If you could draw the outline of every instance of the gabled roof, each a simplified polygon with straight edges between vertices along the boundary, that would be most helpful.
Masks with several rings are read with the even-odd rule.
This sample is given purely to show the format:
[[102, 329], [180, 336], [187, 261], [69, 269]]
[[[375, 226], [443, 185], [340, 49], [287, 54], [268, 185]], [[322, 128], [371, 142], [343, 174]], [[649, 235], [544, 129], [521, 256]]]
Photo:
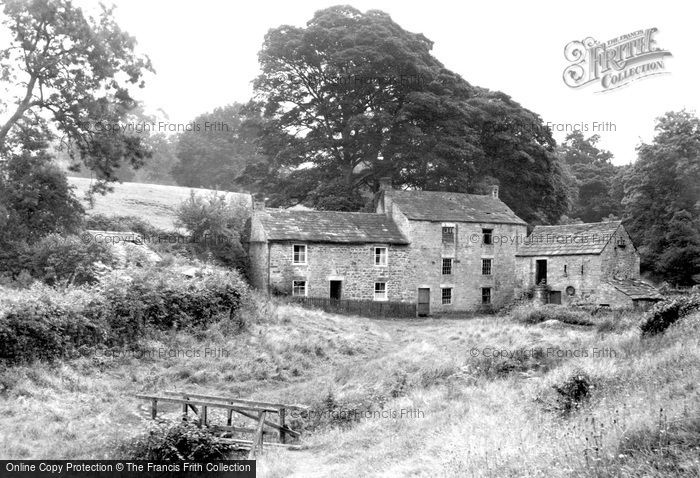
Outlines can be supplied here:
[[391, 218], [381, 214], [369, 213], [318, 211], [312, 211], [281, 209], [266, 209], [261, 211], [255, 211], [255, 215], [260, 220], [268, 241], [284, 241], [293, 240], [313, 242], [350, 243], [373, 243], [408, 244], [409, 241], [405, 238]]
[[662, 300], [663, 298], [656, 288], [639, 280], [629, 279], [609, 279], [606, 281], [621, 292], [633, 299], [649, 299]]
[[512, 224], [526, 225], [526, 222], [521, 219], [504, 203], [499, 199], [490, 195], [479, 195], [459, 193], [432, 191], [412, 191], [392, 190], [384, 193], [390, 195], [394, 204], [398, 205], [401, 211], [408, 219], [417, 220]]
[[[600, 254], [621, 225], [621, 221], [578, 224], [573, 224], [549, 226], [536, 226], [519, 250], [517, 256], [576, 255], [587, 254]], [[630, 243], [628, 247], [634, 247]]]

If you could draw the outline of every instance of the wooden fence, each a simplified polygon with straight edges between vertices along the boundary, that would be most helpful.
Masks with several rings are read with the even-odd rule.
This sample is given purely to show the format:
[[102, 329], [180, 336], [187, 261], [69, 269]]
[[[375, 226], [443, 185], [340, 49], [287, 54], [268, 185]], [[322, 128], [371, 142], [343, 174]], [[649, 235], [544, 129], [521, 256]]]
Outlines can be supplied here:
[[[151, 418], [156, 420], [158, 412], [158, 403], [173, 403], [182, 405], [182, 419], [188, 419], [188, 411], [192, 411], [196, 417], [195, 423], [199, 426], [208, 428], [220, 437], [221, 442], [230, 444], [238, 449], [249, 450], [249, 459], [254, 459], [257, 452], [262, 452], [264, 446], [284, 447], [293, 450], [302, 448], [298, 445], [286, 444], [287, 437], [298, 437], [302, 434], [288, 427], [286, 423], [286, 411], [291, 410], [309, 410], [305, 406], [239, 399], [235, 398], [187, 393], [188, 392], [165, 391], [158, 395], [140, 394], [135, 397], [151, 401]], [[226, 425], [216, 424], [211, 423], [209, 412], [210, 408], [226, 410]], [[233, 413], [255, 420], [252, 428], [233, 425]], [[265, 427], [274, 429], [278, 437], [278, 442], [263, 442], [263, 436], [270, 433]], [[249, 440], [234, 436], [237, 433], [251, 433], [253, 439]], [[270, 415], [277, 415], [277, 420], [273, 421]]]
[[300, 304], [305, 307], [322, 309], [327, 312], [332, 313], [377, 318], [415, 318], [417, 313], [416, 304], [412, 303], [381, 301], [338, 299], [311, 297], [291, 297], [292, 301]]

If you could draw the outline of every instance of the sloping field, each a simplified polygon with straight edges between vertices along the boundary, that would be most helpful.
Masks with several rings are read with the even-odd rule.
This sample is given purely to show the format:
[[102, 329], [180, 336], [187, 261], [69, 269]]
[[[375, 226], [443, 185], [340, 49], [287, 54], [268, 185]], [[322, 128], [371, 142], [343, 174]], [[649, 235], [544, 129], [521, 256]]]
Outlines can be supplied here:
[[[85, 194], [91, 183], [91, 179], [86, 178], [68, 177], [69, 183], [76, 187], [76, 195], [80, 198], [89, 214], [101, 214], [113, 216], [121, 215], [136, 216], [161, 229], [168, 230], [174, 230], [175, 211], [178, 205], [189, 197], [191, 191], [198, 195], [210, 195], [214, 190], [205, 189], [125, 182], [114, 184], [114, 192], [102, 196], [97, 194], [94, 208], [91, 208], [85, 199]], [[243, 203], [247, 206], [251, 206], [251, 199], [249, 194], [220, 191], [218, 193], [226, 193], [229, 198]]]

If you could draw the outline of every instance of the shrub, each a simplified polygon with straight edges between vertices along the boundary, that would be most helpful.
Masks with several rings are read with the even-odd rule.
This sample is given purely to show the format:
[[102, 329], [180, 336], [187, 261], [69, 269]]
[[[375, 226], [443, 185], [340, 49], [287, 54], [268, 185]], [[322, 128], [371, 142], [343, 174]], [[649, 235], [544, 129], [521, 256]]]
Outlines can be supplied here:
[[34, 242], [51, 233], [66, 233], [78, 231], [84, 211], [80, 203], [73, 193], [73, 189], [68, 183], [65, 173], [53, 163], [47, 151], [48, 145], [43, 138], [30, 138], [24, 130], [20, 134], [23, 143], [16, 153], [10, 153], [7, 161], [0, 161], [0, 243], [17, 242]]
[[593, 325], [590, 314], [581, 310], [574, 310], [564, 306], [550, 304], [538, 307], [530, 306], [521, 306], [513, 310], [512, 316], [516, 321], [528, 324], [537, 324], [549, 320], [555, 320], [574, 325]]
[[190, 422], [184, 422], [175, 425], [159, 424], [153, 425], [147, 433], [137, 437], [119, 446], [118, 457], [136, 460], [163, 461], [210, 461], [227, 459], [234, 448], [229, 444], [224, 443], [218, 438], [205, 428], [200, 428]]
[[247, 294], [247, 287], [236, 272], [213, 271], [207, 275], [190, 279], [175, 273], [154, 269], [134, 271], [134, 277], [129, 277], [119, 270], [106, 277], [100, 285], [89, 289], [70, 289], [65, 293], [48, 288], [29, 291], [0, 310], [0, 361], [11, 363], [36, 360], [52, 360], [59, 357], [70, 357], [85, 349], [101, 345], [122, 345], [132, 343], [144, 334], [146, 328], [201, 327], [217, 320], [234, 318]]
[[50, 361], [60, 357], [76, 356], [82, 347], [90, 347], [108, 342], [111, 334], [108, 324], [101, 315], [85, 314], [86, 304], [82, 302], [73, 294], [61, 298], [57, 297], [58, 293], [37, 296], [33, 293], [22, 300], [10, 304], [0, 318], [0, 359], [9, 363], [16, 363], [40, 359]]
[[72, 284], [79, 285], [97, 282], [98, 270], [94, 263], [101, 262], [106, 265], [114, 265], [115, 259], [107, 245], [96, 243], [92, 241], [85, 242], [77, 236], [63, 236], [56, 234], [51, 234], [31, 245], [13, 243], [7, 246], [0, 255], [0, 273], [16, 279], [24, 272], [36, 279], [50, 285], [65, 284]]
[[241, 243], [241, 236], [250, 213], [246, 206], [227, 200], [224, 194], [220, 195], [214, 192], [206, 198], [197, 195], [192, 191], [190, 197], [178, 206], [176, 226], [185, 228], [190, 234], [200, 253], [210, 253], [225, 265], [237, 267], [241, 270], [246, 270], [246, 255]]
[[213, 321], [225, 318], [234, 318], [239, 310], [247, 293], [247, 286], [235, 271], [213, 271], [201, 277], [188, 278], [176, 272], [154, 268], [141, 271], [135, 271], [129, 279], [105, 280], [100, 288], [105, 299], [113, 326], [120, 330], [131, 327], [139, 329], [148, 326], [159, 328], [180, 328], [204, 326]]
[[562, 413], [567, 414], [581, 407], [589, 397], [590, 393], [593, 388], [593, 383], [590, 377], [585, 371], [580, 370], [576, 370], [560, 384], [554, 384], [552, 387], [558, 395], [557, 399], [558, 408]]
[[650, 336], [662, 333], [671, 325], [681, 318], [696, 310], [700, 309], [700, 294], [695, 293], [690, 295], [682, 296], [678, 296], [670, 300], [665, 300], [654, 305], [649, 311], [640, 326], [643, 336]]

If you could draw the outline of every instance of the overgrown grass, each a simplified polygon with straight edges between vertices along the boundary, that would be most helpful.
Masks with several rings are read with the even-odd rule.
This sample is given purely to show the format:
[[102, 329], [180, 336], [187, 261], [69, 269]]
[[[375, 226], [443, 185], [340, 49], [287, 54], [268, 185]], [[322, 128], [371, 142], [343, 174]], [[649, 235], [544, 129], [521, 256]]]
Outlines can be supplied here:
[[[256, 298], [247, 308], [248, 326], [244, 333], [235, 333], [219, 324], [202, 331], [158, 332], [139, 343], [139, 355], [125, 353], [80, 358], [55, 364], [16, 367], [0, 372], [0, 456], [11, 458], [115, 457], [116, 445], [141, 434], [148, 421], [148, 405], [132, 398], [131, 393], [175, 389], [307, 404], [315, 414], [290, 416], [292, 426], [304, 430], [303, 441], [310, 449], [296, 452], [270, 450], [258, 461], [259, 476], [447, 476], [692, 476], [700, 471], [696, 423], [700, 400], [697, 378], [700, 374], [700, 314], [684, 317], [659, 336], [643, 338], [631, 315], [624, 317], [629, 326], [609, 330], [563, 325], [559, 327], [525, 324], [508, 317], [484, 317], [467, 320], [431, 320], [379, 321], [353, 317], [340, 317]], [[143, 354], [149, 350], [198, 350], [226, 349], [228, 356], [179, 358]], [[165, 408], [163, 417], [177, 419], [178, 407]]]

